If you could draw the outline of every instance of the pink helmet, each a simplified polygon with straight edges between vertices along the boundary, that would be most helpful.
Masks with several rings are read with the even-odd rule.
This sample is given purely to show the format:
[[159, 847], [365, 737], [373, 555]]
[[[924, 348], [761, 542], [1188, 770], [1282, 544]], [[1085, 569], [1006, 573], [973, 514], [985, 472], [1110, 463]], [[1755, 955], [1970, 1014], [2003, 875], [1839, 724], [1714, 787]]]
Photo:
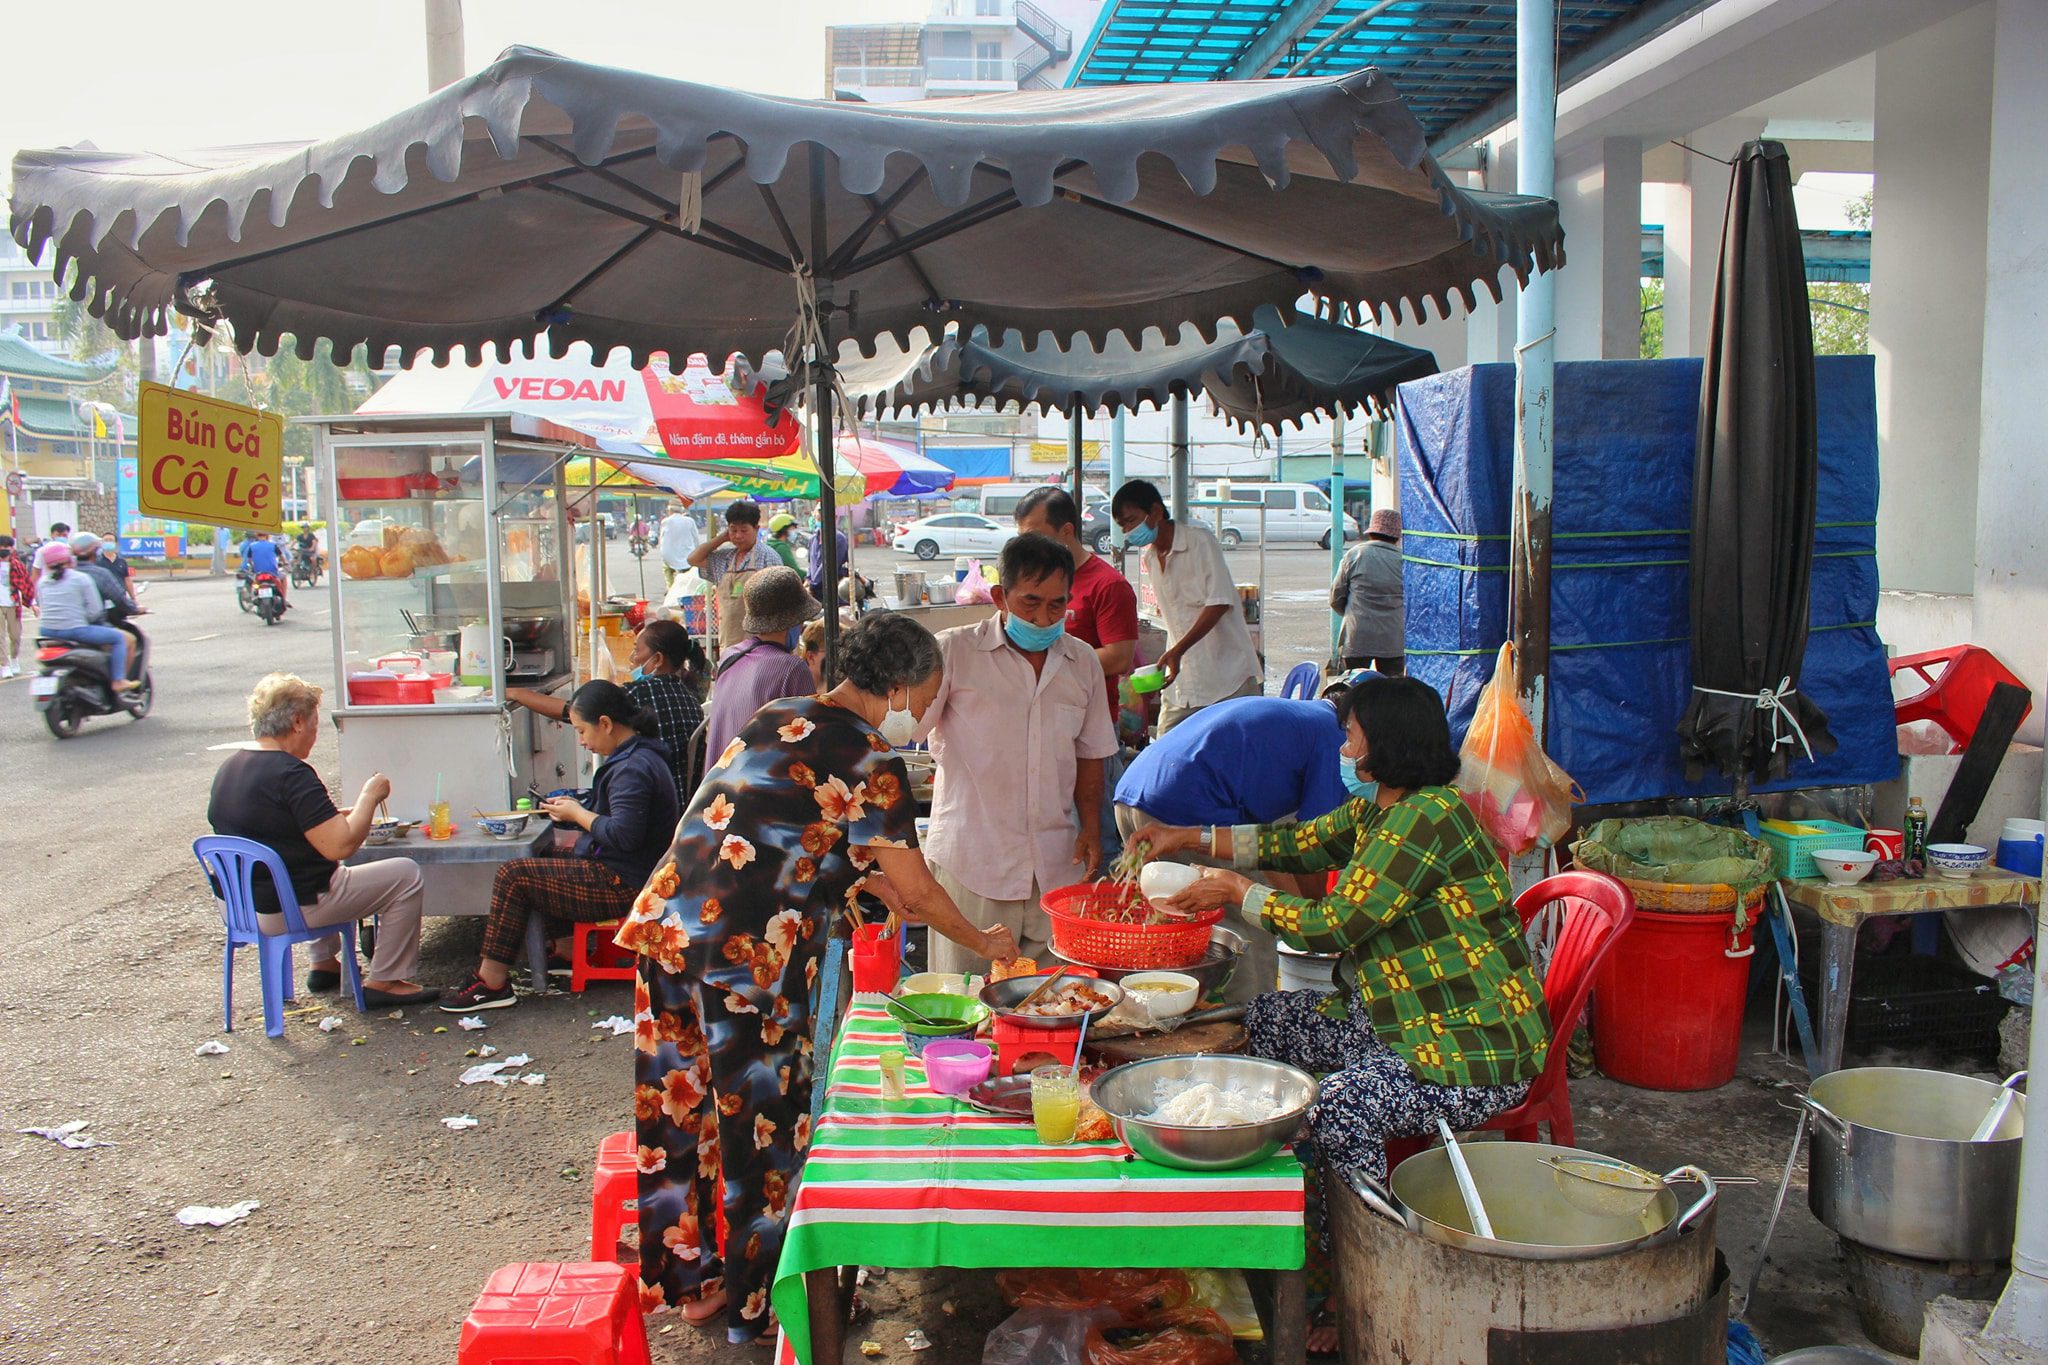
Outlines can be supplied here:
[[70, 567], [75, 561], [72, 552], [66, 544], [60, 541], [52, 541], [42, 546], [37, 553], [37, 562], [41, 568], [48, 569], [60, 566]]

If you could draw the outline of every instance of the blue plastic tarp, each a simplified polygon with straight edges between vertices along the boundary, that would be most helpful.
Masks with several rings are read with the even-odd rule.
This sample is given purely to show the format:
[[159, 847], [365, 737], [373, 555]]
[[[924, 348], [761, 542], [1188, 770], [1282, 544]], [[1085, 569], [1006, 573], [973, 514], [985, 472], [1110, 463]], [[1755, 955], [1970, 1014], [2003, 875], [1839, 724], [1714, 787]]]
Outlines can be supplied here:
[[[1676, 738], [1690, 688], [1689, 545], [1699, 360], [1570, 362], [1557, 366], [1549, 752], [1596, 804], [1728, 792], [1727, 777], [1686, 781]], [[1488, 363], [1402, 385], [1398, 423], [1409, 669], [1445, 694], [1455, 735], [1462, 736], [1506, 632], [1514, 424], [1514, 367]], [[1800, 686], [1825, 712], [1840, 748], [1827, 759], [1794, 761], [1787, 779], [1764, 789], [1885, 782], [1898, 771], [1894, 713], [1884, 648], [1876, 632], [1875, 524], [1878, 482], [1873, 360], [1860, 356], [1817, 359], [1819, 490], [1808, 648]]]
[[925, 457], [952, 471], [963, 481], [1008, 480], [1011, 476], [1011, 449], [1009, 445], [982, 447], [927, 445], [922, 449]]

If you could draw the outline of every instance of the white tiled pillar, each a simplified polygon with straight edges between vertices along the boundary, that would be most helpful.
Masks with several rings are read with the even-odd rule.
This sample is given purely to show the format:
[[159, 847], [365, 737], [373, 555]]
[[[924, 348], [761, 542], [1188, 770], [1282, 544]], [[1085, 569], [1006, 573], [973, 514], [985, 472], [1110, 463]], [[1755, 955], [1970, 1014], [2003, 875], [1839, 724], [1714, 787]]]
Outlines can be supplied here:
[[1568, 263], [1559, 276], [1557, 296], [1558, 360], [1637, 359], [1640, 343], [1642, 148], [1638, 140], [1616, 138], [1559, 160], [1557, 192]]

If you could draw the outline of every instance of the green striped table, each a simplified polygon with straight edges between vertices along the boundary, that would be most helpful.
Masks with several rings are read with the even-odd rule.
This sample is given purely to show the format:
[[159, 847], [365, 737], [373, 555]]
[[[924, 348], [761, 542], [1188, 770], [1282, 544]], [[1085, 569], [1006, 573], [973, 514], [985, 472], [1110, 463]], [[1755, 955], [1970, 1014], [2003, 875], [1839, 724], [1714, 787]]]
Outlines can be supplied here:
[[[798, 1188], [771, 1298], [786, 1337], [777, 1358], [812, 1362], [814, 1347], [839, 1340], [841, 1324], [820, 1322], [814, 1339], [806, 1276], [814, 1290], [840, 1265], [919, 1267], [1233, 1267], [1296, 1272], [1304, 1264], [1303, 1179], [1299, 1163], [1287, 1151], [1255, 1166], [1220, 1172], [1179, 1171], [1138, 1159], [1119, 1141], [1050, 1146], [1039, 1143], [1029, 1121], [989, 1115], [927, 1088], [917, 1059], [907, 1062], [907, 1098], [888, 1102], [880, 1094], [877, 1054], [904, 1041], [877, 996], [855, 996], [833, 1050], [830, 1086]], [[1286, 1277], [1281, 1296], [1297, 1330], [1300, 1314], [1298, 1277]]]

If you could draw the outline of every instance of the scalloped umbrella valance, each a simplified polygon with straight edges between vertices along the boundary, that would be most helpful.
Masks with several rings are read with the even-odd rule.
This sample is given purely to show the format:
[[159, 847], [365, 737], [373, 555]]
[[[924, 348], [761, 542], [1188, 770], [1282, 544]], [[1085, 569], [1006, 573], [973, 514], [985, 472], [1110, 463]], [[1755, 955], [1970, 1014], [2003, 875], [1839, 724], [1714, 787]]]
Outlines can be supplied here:
[[956, 334], [914, 356], [893, 352], [885, 341], [872, 360], [840, 356], [841, 383], [862, 413], [916, 413], [953, 404], [998, 403], [1068, 413], [1164, 406], [1173, 394], [1201, 392], [1224, 417], [1242, 429], [1300, 426], [1309, 418], [1362, 409], [1385, 416], [1399, 384], [1439, 372], [1432, 352], [1303, 314], [1263, 307], [1254, 314], [1257, 330], [1242, 332], [1229, 321], [1219, 322], [1213, 343], [1184, 334], [1181, 341], [1135, 348], [1114, 336], [1097, 352], [1083, 345], [1026, 347], [1015, 340], [995, 346], [982, 332], [963, 339]]
[[[1427, 153], [1423, 132], [1386, 79], [1371, 68], [1336, 78], [1090, 88], [875, 106], [761, 96], [573, 61], [514, 47], [489, 67], [366, 129], [324, 141], [168, 156], [75, 149], [17, 154], [11, 200], [13, 236], [64, 281], [122, 336], [164, 331], [169, 309], [202, 304], [232, 324], [237, 345], [271, 351], [288, 332], [307, 355], [317, 339], [445, 359], [452, 347], [588, 341], [600, 355], [625, 346], [638, 367], [655, 351], [829, 359], [844, 340], [870, 353], [884, 335], [907, 351], [941, 338], [946, 324], [1024, 339], [1177, 336], [1189, 322], [1210, 338], [1220, 318], [1250, 331], [1253, 310], [1311, 295], [1330, 311], [1442, 313], [1564, 259], [1554, 203], [1461, 190]], [[809, 365], [816, 450], [832, 451], [831, 365]]]

